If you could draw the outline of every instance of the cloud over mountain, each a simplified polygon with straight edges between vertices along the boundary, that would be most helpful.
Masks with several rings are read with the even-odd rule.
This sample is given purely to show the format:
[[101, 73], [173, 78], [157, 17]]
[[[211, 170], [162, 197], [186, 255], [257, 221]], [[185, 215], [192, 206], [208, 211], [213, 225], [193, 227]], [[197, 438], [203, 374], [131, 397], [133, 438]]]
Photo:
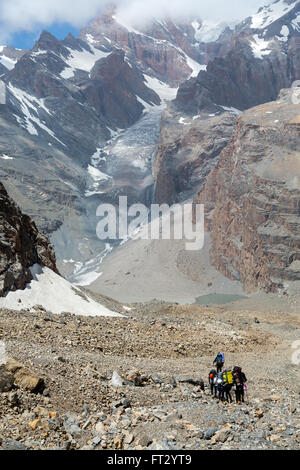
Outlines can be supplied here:
[[[33, 31], [37, 28], [46, 28], [54, 23], [68, 23], [73, 26], [80, 27], [98, 14], [108, 4], [108, 0], [78, 0], [74, 6], [74, 0], [16, 0], [12, 2], [8, 0], [1, 0], [0, 5], [0, 41], [6, 40], [12, 35], [21, 31]], [[210, 21], [230, 21], [240, 20], [252, 13], [260, 6], [264, 4], [265, 0], [249, 0], [245, 3], [238, 0], [212, 0], [208, 2], [204, 0], [172, 0], [147, 0], [117, 0], [113, 2], [118, 6], [122, 17], [131, 22], [144, 21], [154, 17], [160, 19], [169, 16], [178, 19], [190, 16], [204, 18]]]

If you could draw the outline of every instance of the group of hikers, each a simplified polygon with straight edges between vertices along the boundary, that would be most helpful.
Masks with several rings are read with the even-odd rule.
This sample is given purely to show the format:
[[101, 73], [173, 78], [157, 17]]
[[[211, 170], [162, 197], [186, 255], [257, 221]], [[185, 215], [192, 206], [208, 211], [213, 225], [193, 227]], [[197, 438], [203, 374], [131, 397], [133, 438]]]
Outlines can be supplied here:
[[225, 360], [224, 353], [219, 352], [213, 362], [216, 366], [216, 369], [212, 369], [209, 374], [209, 381], [211, 393], [212, 396], [219, 399], [220, 401], [225, 402], [232, 403], [233, 399], [232, 398], [231, 391], [234, 390], [237, 404], [241, 404], [241, 402], [244, 402], [245, 396], [245, 392], [247, 389], [247, 384], [246, 386], [247, 379], [241, 367], [236, 366], [232, 369], [224, 369]]

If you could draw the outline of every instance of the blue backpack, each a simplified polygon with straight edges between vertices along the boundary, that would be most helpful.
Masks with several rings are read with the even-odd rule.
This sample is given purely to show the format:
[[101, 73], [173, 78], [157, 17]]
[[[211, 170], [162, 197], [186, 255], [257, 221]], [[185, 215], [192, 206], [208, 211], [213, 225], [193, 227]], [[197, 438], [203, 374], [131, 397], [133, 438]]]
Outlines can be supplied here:
[[220, 363], [220, 365], [224, 363], [224, 352], [222, 355], [221, 353], [217, 355], [217, 361], [216, 361], [219, 366]]

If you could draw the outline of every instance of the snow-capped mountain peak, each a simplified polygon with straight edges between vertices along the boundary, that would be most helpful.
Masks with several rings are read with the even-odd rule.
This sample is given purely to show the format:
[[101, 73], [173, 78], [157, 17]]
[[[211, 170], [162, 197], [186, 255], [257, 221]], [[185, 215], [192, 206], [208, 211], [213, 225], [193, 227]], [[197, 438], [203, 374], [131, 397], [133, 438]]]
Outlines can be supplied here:
[[80, 39], [101, 48], [106, 47], [122, 49], [125, 53], [128, 60], [148, 75], [152, 75], [157, 79], [168, 84], [172, 87], [176, 87], [186, 79], [198, 75], [199, 71], [204, 68], [208, 60], [206, 56], [199, 47], [199, 42], [195, 36], [196, 32], [195, 27], [189, 23], [176, 23], [170, 19], [162, 20], [154, 20], [146, 24], [131, 24], [115, 10], [109, 10], [104, 14], [102, 14], [81, 31]]
[[256, 14], [251, 17], [251, 23], [250, 27], [253, 29], [262, 29], [266, 28], [279, 19], [286, 15], [296, 7], [300, 5], [299, 0], [277, 0], [267, 6], [261, 8]]
[[255, 58], [261, 59], [276, 51], [280, 51], [285, 55], [292, 40], [299, 36], [300, 30], [300, 0], [276, 0], [268, 5], [259, 9], [257, 13], [236, 27], [235, 33], [238, 34], [242, 33], [250, 46]]

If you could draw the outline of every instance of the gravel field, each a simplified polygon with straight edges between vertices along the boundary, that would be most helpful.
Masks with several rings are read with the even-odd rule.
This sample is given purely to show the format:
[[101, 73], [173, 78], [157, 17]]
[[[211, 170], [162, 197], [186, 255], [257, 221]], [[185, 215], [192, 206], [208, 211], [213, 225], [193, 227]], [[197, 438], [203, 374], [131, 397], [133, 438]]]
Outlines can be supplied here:
[[[299, 414], [299, 366], [292, 363], [292, 343], [299, 338], [300, 319], [298, 314], [244, 310], [230, 312], [228, 305], [209, 308], [192, 305], [177, 305], [157, 301], [124, 306], [101, 296], [95, 296], [108, 307], [124, 314], [125, 318], [80, 317], [69, 314], [54, 315], [37, 307], [35, 312], [1, 310], [0, 315], [0, 340], [5, 343], [7, 358], [16, 360], [0, 367], [0, 439], [2, 448], [55, 449], [247, 449], [298, 449], [300, 441]], [[225, 352], [226, 366], [241, 365], [248, 379], [248, 394], [245, 405], [225, 404], [210, 397], [207, 382], [207, 376], [218, 349]], [[12, 374], [12, 387], [3, 388], [7, 374]], [[41, 380], [34, 391], [32, 384], [35, 377]], [[16, 377], [23, 369], [23, 382], [18, 381]], [[111, 383], [113, 374], [122, 384]]]

